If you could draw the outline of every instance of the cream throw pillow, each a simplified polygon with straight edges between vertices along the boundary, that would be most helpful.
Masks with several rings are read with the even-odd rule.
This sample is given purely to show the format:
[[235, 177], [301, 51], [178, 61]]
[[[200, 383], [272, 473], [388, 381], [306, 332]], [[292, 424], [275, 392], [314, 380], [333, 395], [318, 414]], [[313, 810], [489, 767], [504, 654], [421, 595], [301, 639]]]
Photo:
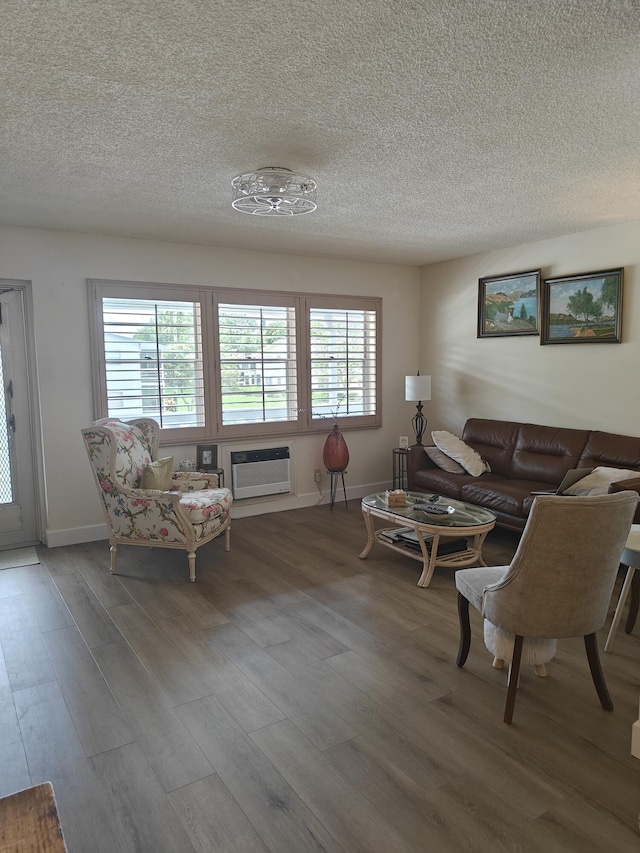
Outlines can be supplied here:
[[143, 470], [140, 488], [151, 489], [165, 491], [169, 490], [172, 480], [174, 457], [170, 456], [154, 461], [146, 465]]
[[468, 473], [475, 477], [479, 476], [486, 471], [488, 467], [480, 455], [472, 448], [456, 436], [447, 431], [433, 431], [431, 435], [435, 445], [444, 453], [452, 459], [459, 463]]
[[640, 477], [640, 472], [628, 469], [623, 469], [599, 466], [572, 486], [563, 491], [564, 495], [582, 496], [607, 494], [610, 485], [615, 482], [621, 482], [628, 479], [636, 479]]
[[465, 469], [457, 462], [448, 456], [436, 446], [425, 446], [425, 451], [429, 458], [433, 461], [436, 466], [445, 471], [451, 473], [464, 473]]

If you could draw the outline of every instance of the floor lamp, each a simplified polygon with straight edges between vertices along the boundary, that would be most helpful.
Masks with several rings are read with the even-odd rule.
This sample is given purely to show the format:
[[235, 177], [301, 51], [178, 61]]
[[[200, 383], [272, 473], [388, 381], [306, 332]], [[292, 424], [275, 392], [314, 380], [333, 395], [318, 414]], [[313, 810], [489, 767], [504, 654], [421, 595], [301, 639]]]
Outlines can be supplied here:
[[411, 402], [417, 402], [417, 412], [412, 419], [412, 424], [415, 432], [417, 445], [422, 445], [422, 437], [426, 427], [427, 421], [422, 412], [422, 401], [427, 401], [431, 399], [431, 375], [421, 375], [419, 373], [414, 376], [405, 376], [405, 400]]

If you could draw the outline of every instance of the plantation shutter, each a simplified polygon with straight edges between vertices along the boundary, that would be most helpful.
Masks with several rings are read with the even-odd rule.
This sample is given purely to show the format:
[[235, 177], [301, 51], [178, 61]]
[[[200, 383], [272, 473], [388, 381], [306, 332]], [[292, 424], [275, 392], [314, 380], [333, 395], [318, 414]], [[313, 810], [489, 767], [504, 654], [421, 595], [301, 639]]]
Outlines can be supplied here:
[[219, 302], [217, 306], [217, 321], [220, 365], [220, 390], [222, 427], [267, 424], [298, 421], [298, 386], [296, 312], [294, 300], [288, 300], [290, 304], [251, 304]]
[[105, 371], [106, 405], [108, 416], [126, 420], [138, 417], [151, 417], [158, 421], [162, 429], [181, 429], [205, 426], [205, 403], [200, 302], [172, 299], [125, 298], [108, 296], [101, 299], [101, 313]]
[[370, 309], [319, 307], [311, 306], [309, 310], [310, 368], [312, 419], [336, 416], [341, 420], [351, 417], [376, 417], [378, 406], [378, 311], [375, 307]]
[[255, 440], [325, 432], [327, 419], [336, 414], [344, 428], [365, 428], [381, 426], [381, 297], [308, 294], [260, 290], [101, 280], [88, 280], [95, 418], [115, 417], [126, 420], [150, 416], [161, 426], [161, 443], [172, 445], [224, 439]]

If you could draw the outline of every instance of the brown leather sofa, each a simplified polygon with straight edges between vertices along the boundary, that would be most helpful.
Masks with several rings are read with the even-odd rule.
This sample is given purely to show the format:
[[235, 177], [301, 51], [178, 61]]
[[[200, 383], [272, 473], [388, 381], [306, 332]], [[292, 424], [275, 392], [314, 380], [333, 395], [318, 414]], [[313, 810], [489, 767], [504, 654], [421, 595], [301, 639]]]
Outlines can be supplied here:
[[[407, 455], [408, 490], [435, 493], [485, 507], [496, 514], [498, 526], [517, 531], [523, 529], [534, 498], [530, 492], [557, 487], [568, 470], [575, 468], [616, 467], [638, 471], [638, 478], [625, 480], [612, 486], [609, 491], [628, 489], [640, 492], [640, 438], [619, 435], [605, 432], [562, 428], [498, 420], [470, 418], [465, 425], [461, 438], [489, 462], [491, 470], [475, 478], [467, 473], [455, 474], [445, 472], [433, 464], [420, 444], [409, 447]], [[634, 520], [640, 524], [640, 507]]]

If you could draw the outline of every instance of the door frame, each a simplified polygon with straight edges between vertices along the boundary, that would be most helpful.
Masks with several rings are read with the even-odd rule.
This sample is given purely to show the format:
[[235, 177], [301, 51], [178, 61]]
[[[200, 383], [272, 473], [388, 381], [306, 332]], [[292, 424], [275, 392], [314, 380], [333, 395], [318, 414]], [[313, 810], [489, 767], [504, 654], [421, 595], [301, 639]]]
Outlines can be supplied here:
[[32, 281], [0, 277], [0, 289], [9, 287], [22, 293], [22, 302], [24, 314], [23, 321], [25, 340], [27, 387], [27, 395], [30, 419], [29, 428], [29, 440], [32, 456], [36, 541], [24, 543], [13, 547], [25, 547], [31, 544], [46, 543], [45, 535], [46, 504], [41, 419], [39, 400], [35, 335]]

